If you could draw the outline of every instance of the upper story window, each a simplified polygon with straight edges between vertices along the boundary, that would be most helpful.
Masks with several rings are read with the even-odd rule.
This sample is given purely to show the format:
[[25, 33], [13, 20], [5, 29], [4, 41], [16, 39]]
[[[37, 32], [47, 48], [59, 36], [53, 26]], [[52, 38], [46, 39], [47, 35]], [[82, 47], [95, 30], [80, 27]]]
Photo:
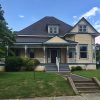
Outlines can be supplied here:
[[57, 25], [49, 25], [48, 28], [48, 33], [52, 33], [56, 34], [59, 33], [59, 26]]
[[87, 32], [87, 25], [79, 25], [79, 32]]

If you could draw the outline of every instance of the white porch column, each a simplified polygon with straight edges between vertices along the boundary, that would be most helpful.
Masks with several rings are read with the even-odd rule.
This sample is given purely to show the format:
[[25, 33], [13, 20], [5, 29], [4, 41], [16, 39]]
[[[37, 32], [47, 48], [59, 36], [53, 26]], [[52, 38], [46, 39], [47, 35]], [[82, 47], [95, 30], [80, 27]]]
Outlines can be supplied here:
[[67, 51], [67, 56], [66, 54], [67, 60], [67, 64], [69, 61], [69, 57], [68, 53], [69, 55], [68, 50], [68, 45], [66, 49]]
[[27, 46], [26, 44], [24, 48], [25, 50], [25, 59], [27, 56]]
[[45, 45], [43, 49], [44, 53], [44, 64], [45, 62]]
[[9, 47], [7, 46], [6, 45], [7, 51], [7, 57], [8, 55], [8, 51]]

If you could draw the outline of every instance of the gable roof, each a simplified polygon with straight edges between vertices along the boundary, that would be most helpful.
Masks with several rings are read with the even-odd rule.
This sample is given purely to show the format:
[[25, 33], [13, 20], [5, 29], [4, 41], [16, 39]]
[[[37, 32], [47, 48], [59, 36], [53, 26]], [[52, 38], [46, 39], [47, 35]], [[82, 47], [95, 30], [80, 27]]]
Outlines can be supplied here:
[[61, 34], [61, 36], [65, 35], [68, 31], [72, 29], [72, 26], [69, 25], [58, 19], [54, 17], [45, 17], [35, 23], [27, 27], [16, 33], [18, 35], [43, 35], [47, 36], [52, 34], [48, 34], [48, 30], [47, 29], [48, 25], [59, 25], [59, 35], [58, 33], [59, 37]]
[[77, 44], [78, 42], [73, 41], [69, 40], [65, 40], [62, 38], [58, 36], [54, 36], [56, 37], [51, 38], [43, 43], [44, 44], [57, 44], [55, 45], [60, 44]]
[[94, 34], [99, 35], [99, 32], [87, 21], [83, 16], [73, 27], [70, 31], [69, 33], [66, 33], [65, 36], [68, 34], [69, 35], [71, 34], [75, 34], [75, 31], [74, 33], [72, 32], [71, 32], [81, 21], [85, 21], [89, 26], [90, 24], [90, 27], [96, 32], [92, 34], [94, 35], [96, 35]]
[[45, 42], [46, 43], [66, 43], [68, 42], [63, 39], [57, 36], [54, 37]]

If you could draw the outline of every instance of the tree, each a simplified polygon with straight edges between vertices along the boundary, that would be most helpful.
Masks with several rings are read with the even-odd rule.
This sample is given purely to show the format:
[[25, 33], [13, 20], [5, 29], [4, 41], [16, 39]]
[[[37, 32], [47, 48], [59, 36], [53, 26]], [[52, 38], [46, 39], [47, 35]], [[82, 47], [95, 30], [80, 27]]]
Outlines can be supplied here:
[[96, 44], [96, 56], [97, 68], [100, 68], [100, 44]]
[[0, 3], [0, 58], [5, 56], [6, 48], [6, 46], [10, 46], [14, 43], [12, 42], [15, 42], [15, 36], [13, 32], [12, 33], [11, 28], [10, 30], [6, 21], [5, 20], [4, 15], [4, 11], [3, 11]]

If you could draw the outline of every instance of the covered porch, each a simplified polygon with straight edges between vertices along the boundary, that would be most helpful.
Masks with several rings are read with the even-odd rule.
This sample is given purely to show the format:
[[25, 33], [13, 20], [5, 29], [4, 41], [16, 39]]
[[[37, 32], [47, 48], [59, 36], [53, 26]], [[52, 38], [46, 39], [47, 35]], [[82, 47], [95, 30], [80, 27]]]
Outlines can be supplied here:
[[50, 45], [46, 45], [40, 44], [42, 45], [30, 44], [32, 45], [28, 44], [27, 45], [25, 44], [17, 44], [17, 45], [9, 49], [13, 49], [11, 50], [14, 51], [15, 55], [18, 56], [24, 57], [28, 57], [32, 59], [37, 59], [41, 62], [39, 63], [47, 63], [45, 64], [50, 63], [56, 63], [56, 58], [58, 58], [59, 63], [65, 64], [68, 63], [75, 63], [76, 61], [76, 45], [65, 45], [59, 44], [60, 45], [55, 44], [57, 45], [52, 44], [54, 45], [48, 44]]
[[49, 39], [44, 42], [34, 43], [36, 42], [16, 42], [15, 45], [10, 48], [11, 49], [13, 50], [16, 56], [28, 57], [32, 59], [38, 59], [40, 62], [41, 63], [47, 64], [50, 63], [48, 64], [53, 63], [57, 63], [56, 59], [57, 60], [58, 60], [59, 63], [63, 64], [72, 63], [76, 63], [76, 55], [77, 49], [76, 51], [77, 42], [69, 40], [66, 40], [60, 37], [56, 36], [54, 37], [53, 37]]

